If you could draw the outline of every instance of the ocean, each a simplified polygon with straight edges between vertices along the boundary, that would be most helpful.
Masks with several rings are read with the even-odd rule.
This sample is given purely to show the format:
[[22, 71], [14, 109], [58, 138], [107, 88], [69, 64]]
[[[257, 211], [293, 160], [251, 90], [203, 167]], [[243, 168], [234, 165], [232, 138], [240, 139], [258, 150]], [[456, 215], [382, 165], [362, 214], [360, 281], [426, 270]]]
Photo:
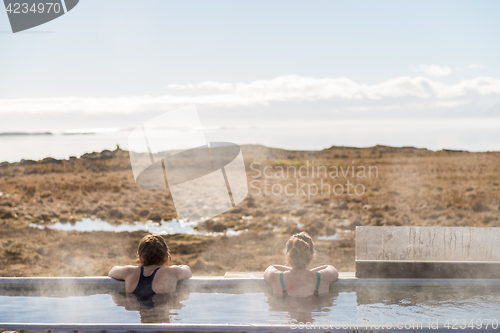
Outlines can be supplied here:
[[[266, 126], [231, 128], [212, 128], [204, 129], [206, 140], [211, 141], [225, 141], [240, 144], [259, 144], [279, 148], [298, 150], [319, 150], [334, 146], [370, 147], [375, 145], [402, 146], [411, 146], [434, 150], [447, 149], [477, 151], [500, 151], [500, 118], [481, 118], [465, 119], [421, 119], [379, 120], [367, 119], [347, 120], [318, 124], [274, 124]], [[100, 129], [83, 134], [75, 130], [71, 134], [46, 131], [40, 132], [49, 134], [19, 133], [0, 133], [0, 162], [15, 162], [24, 159], [38, 160], [47, 157], [67, 159], [71, 156], [80, 156], [85, 153], [107, 149], [114, 150], [118, 145], [123, 149], [128, 149], [128, 136], [131, 129]], [[172, 141], [172, 147], [179, 149], [186, 149], [182, 142], [176, 142], [176, 132], [165, 134], [166, 140]]]

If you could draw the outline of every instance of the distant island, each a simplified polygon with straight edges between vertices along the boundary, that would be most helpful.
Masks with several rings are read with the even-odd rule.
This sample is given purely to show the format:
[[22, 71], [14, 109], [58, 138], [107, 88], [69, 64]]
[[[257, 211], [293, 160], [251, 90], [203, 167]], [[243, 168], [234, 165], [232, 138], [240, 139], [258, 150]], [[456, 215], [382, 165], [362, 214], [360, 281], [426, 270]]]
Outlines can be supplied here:
[[53, 135], [53, 133], [51, 132], [0, 132], [0, 136], [21, 136], [38, 135]]

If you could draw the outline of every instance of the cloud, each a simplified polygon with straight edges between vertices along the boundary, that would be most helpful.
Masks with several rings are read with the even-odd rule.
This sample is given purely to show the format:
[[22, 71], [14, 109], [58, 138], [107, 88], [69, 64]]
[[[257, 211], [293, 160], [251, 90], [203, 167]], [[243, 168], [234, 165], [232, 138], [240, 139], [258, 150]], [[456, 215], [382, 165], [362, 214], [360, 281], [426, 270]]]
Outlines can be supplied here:
[[500, 95], [500, 80], [492, 77], [479, 77], [460, 81], [454, 84], [448, 84], [422, 76], [412, 77], [398, 77], [373, 85], [358, 83], [346, 77], [334, 78], [318, 78], [294, 75], [286, 75], [267, 80], [258, 80], [246, 83], [237, 83], [208, 81], [191, 84], [172, 84], [167, 86], [168, 93], [158, 96], [127, 96], [112, 98], [67, 97], [0, 99], [0, 114], [13, 113], [62, 113], [75, 112], [98, 113], [135, 113], [147, 111], [166, 111], [179, 106], [191, 104], [212, 107], [230, 107], [267, 105], [274, 103], [322, 102], [326, 105], [368, 109], [373, 108], [398, 107], [403, 109], [408, 106], [417, 104], [440, 108], [457, 107], [480, 97], [493, 94]]
[[432, 65], [431, 65], [422, 64], [417, 67], [415, 66], [410, 67], [410, 70], [417, 73], [421, 73], [428, 76], [437, 77], [442, 77], [450, 75], [452, 73], [452, 69], [451, 68], [446, 66]]
[[170, 84], [166, 86], [167, 89], [178, 90], [204, 89], [222, 91], [228, 91], [232, 90], [235, 86], [231, 83], [228, 83], [212, 81], [206, 81], [201, 83], [193, 84]]
[[472, 69], [485, 69], [486, 67], [482, 65], [478, 64], [469, 64], [467, 67], [467, 68]]
[[[388, 98], [394, 98], [413, 97], [421, 99], [428, 99], [432, 98], [443, 99], [463, 97], [470, 93], [476, 93], [480, 95], [500, 94], [500, 79], [489, 77], [479, 77], [467, 80], [463, 80], [455, 84], [447, 84], [421, 76], [413, 77], [400, 77], [392, 79], [373, 85], [359, 84], [348, 78], [317, 78], [292, 75], [278, 77], [270, 80], [258, 80], [248, 83], [235, 83], [229, 95], [218, 95], [221, 99], [231, 96], [227, 101], [239, 101], [236, 103], [266, 103], [276, 101], [308, 101], [338, 99], [349, 100], [378, 100]], [[202, 87], [203, 83], [195, 85], [179, 85], [178, 88], [191, 89], [194, 95], [198, 97], [198, 87]]]

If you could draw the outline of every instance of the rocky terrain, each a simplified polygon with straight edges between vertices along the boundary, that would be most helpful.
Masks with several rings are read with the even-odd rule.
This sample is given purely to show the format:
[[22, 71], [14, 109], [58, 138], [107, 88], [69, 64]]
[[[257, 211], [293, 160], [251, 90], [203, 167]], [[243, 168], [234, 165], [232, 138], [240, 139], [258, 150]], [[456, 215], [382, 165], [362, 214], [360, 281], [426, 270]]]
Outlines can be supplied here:
[[[282, 251], [287, 237], [303, 229], [316, 239], [317, 253], [313, 264], [332, 263], [341, 271], [354, 271], [354, 229], [360, 225], [459, 226], [499, 227], [500, 185], [498, 166], [500, 161], [499, 152], [432, 151], [410, 147], [399, 148], [382, 146], [366, 148], [334, 147], [320, 151], [294, 151], [250, 145], [241, 147], [247, 172], [249, 195], [236, 207], [197, 226], [199, 230], [223, 232], [228, 228], [243, 231], [236, 237], [219, 236], [165, 235], [170, 245], [174, 263], [188, 263], [197, 275], [217, 275], [229, 271], [262, 271], [271, 263], [283, 263]], [[74, 224], [83, 217], [105, 220], [111, 223], [131, 223], [137, 221], [167, 221], [177, 217], [170, 191], [141, 189], [135, 184], [127, 151], [118, 149], [62, 160], [49, 158], [39, 161], [23, 160], [17, 163], [0, 163], [0, 276], [68, 276], [105, 275], [112, 265], [135, 264], [135, 247], [145, 232], [121, 233], [63, 231], [33, 228], [30, 224], [42, 226], [58, 222]], [[330, 240], [321, 239], [330, 236]]]

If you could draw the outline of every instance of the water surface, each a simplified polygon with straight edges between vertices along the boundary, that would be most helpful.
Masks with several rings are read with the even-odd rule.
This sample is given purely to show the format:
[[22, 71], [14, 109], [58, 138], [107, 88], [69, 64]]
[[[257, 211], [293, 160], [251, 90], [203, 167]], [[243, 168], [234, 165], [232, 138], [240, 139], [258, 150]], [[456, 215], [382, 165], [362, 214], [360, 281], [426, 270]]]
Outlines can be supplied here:
[[94, 231], [119, 232], [125, 232], [144, 231], [161, 235], [174, 234], [189, 234], [194, 235], [217, 236], [225, 234], [228, 236], [235, 236], [242, 232], [229, 229], [225, 232], [209, 232], [196, 230], [195, 228], [199, 222], [183, 220], [162, 221], [158, 223], [149, 221], [147, 222], [135, 222], [131, 224], [126, 223], [114, 224], [100, 220], [95, 220], [88, 218], [82, 218], [82, 220], [72, 223], [64, 223], [58, 222], [51, 224], [40, 225], [38, 224], [29, 224], [30, 227], [42, 229], [46, 228], [67, 231], [89, 232]]
[[490, 325], [498, 325], [500, 302], [500, 289], [486, 291], [476, 290], [452, 291], [433, 287], [424, 288], [416, 287], [394, 288], [387, 292], [368, 290], [333, 292], [321, 298], [281, 298], [266, 292], [236, 293], [217, 293], [179, 292], [174, 295], [162, 296], [154, 300], [155, 306], [150, 303], [138, 300], [133, 294], [101, 294], [97, 295], [59, 298], [53, 297], [22, 297], [0, 296], [0, 322], [7, 323], [152, 323], [170, 322], [175, 323], [252, 324], [278, 324], [285, 325], [304, 322], [333, 325], [342, 325], [352, 323], [421, 323], [424, 328], [430, 323], [437, 323], [442, 326], [451, 320], [463, 320], [477, 324], [479, 319], [486, 326], [486, 320], [490, 319]]

